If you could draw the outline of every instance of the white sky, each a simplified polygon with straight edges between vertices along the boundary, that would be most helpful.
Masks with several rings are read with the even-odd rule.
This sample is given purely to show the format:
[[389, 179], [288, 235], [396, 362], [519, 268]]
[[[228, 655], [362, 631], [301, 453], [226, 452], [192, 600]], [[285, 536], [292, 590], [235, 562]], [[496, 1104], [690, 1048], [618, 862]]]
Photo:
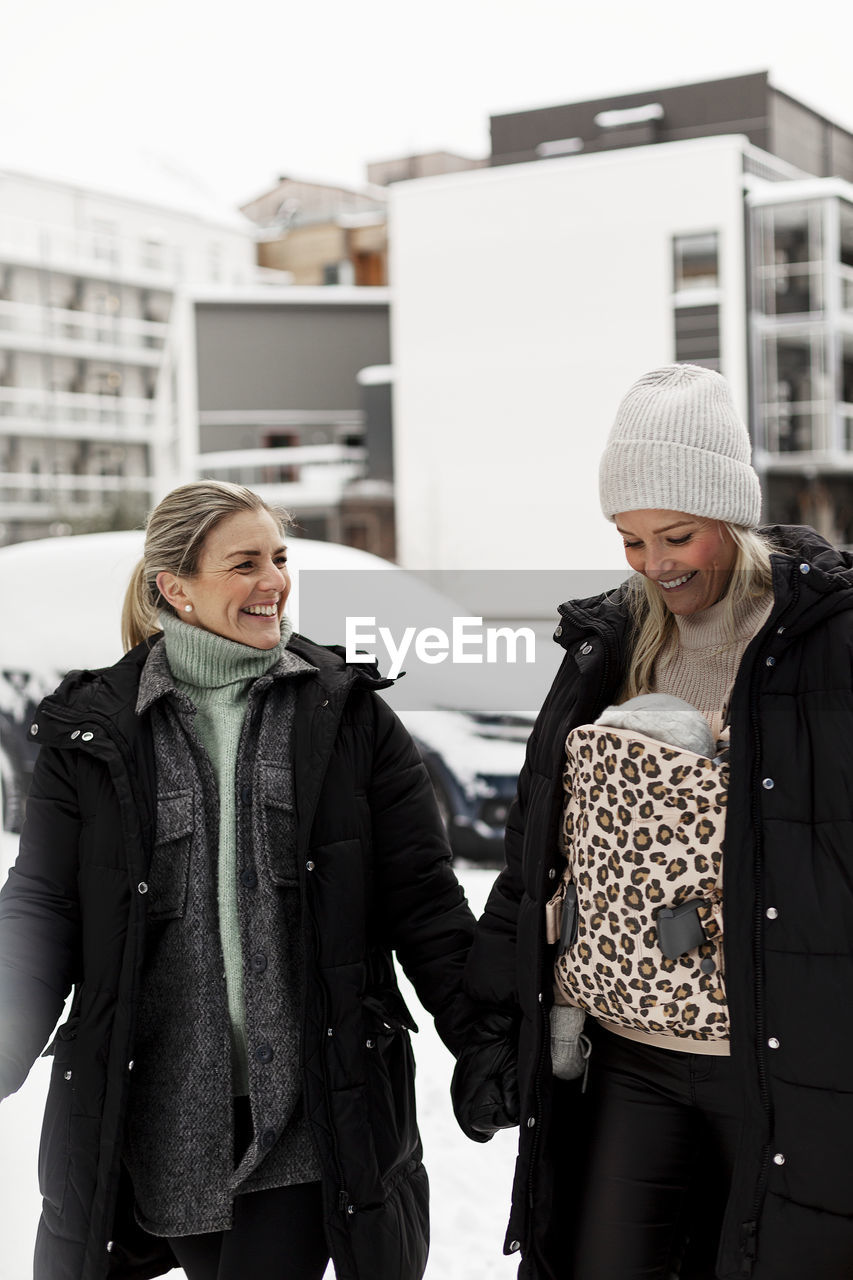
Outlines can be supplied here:
[[853, 5], [833, 0], [717, 0], [700, 7], [675, 0], [428, 0], [180, 0], [7, 0], [3, 16], [3, 73], [0, 82], [0, 165], [50, 172], [58, 155], [87, 182], [95, 174], [108, 184], [111, 167], [140, 152], [188, 169], [230, 204], [239, 204], [269, 187], [280, 174], [358, 184], [367, 161], [423, 150], [444, 149], [486, 155], [489, 114], [766, 69], [777, 86], [853, 129]]

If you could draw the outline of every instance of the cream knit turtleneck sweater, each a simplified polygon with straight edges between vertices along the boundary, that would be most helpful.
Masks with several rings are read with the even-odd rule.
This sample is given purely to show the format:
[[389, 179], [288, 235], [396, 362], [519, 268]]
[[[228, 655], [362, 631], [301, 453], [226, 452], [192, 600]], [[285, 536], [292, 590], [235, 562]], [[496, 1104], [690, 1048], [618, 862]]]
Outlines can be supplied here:
[[693, 615], [675, 615], [676, 630], [671, 641], [658, 658], [655, 670], [655, 691], [675, 695], [689, 702], [705, 715], [715, 735], [719, 735], [724, 724], [730, 692], [746, 647], [768, 618], [772, 605], [772, 593], [743, 601], [735, 609], [733, 631], [726, 623], [727, 603], [725, 599]]

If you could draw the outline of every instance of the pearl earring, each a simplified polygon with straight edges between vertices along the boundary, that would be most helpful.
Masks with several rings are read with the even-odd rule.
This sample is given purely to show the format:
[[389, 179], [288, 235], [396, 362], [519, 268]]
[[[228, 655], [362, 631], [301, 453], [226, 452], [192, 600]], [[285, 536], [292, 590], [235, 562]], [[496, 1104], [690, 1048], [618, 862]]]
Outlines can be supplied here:
[[186, 604], [184, 607], [184, 611], [188, 613], [190, 613], [194, 610], [192, 604]]

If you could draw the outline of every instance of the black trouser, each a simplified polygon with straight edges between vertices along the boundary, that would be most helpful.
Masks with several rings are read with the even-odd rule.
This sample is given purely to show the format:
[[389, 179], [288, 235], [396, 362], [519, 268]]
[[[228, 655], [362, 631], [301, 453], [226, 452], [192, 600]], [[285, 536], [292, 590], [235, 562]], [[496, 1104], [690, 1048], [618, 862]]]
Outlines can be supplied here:
[[[330, 1256], [324, 1233], [321, 1183], [313, 1182], [241, 1194], [234, 1199], [232, 1225], [230, 1230], [170, 1238], [169, 1243], [188, 1280], [242, 1280], [255, 1275], [260, 1280], [322, 1280]], [[251, 1141], [252, 1129], [248, 1098], [235, 1098], [234, 1158], [236, 1165]]]
[[321, 1280], [330, 1257], [323, 1231], [322, 1204], [320, 1183], [307, 1183], [294, 1186], [242, 1194], [234, 1200], [233, 1224], [230, 1230], [169, 1239], [169, 1244], [189, 1280], [244, 1280], [253, 1276], [261, 1280]]
[[636, 1043], [595, 1026], [589, 1076], [590, 1129], [585, 1157], [579, 1154], [580, 1190], [578, 1229], [573, 1238], [574, 1280], [665, 1280], [674, 1273], [686, 1280], [712, 1280], [726, 1201], [740, 1135], [742, 1107], [736, 1077], [729, 1057], [685, 1053]]

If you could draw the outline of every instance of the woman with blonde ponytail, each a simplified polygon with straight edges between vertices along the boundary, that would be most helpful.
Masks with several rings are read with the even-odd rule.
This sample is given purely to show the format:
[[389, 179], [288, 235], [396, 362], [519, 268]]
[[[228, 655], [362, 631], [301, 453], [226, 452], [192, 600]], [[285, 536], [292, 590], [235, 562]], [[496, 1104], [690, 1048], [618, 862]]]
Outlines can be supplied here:
[[105, 670], [73, 673], [40, 707], [32, 731], [41, 745], [18, 860], [0, 897], [0, 1098], [19, 1088], [73, 991], [70, 1011], [48, 1048], [54, 1060], [39, 1166], [44, 1206], [36, 1244], [35, 1280], [142, 1280], [182, 1266], [188, 1280], [321, 1280], [329, 1261], [346, 1280], [422, 1280], [428, 1243], [428, 1191], [414, 1109], [413, 1021], [398, 987], [392, 955], [397, 954], [451, 1051], [459, 1052], [467, 1030], [460, 978], [475, 924], [450, 865], [450, 852], [428, 776], [413, 743], [378, 691], [392, 682], [295, 633], [285, 608], [290, 588], [285, 516], [245, 487], [203, 479], [169, 493], [148, 519], [143, 558], [131, 576], [122, 613], [125, 658]]
[[507, 827], [506, 864], [488, 900], [466, 970], [467, 990], [479, 1009], [454, 1077], [454, 1103], [462, 1128], [477, 1141], [520, 1119], [521, 1133], [508, 1248], [522, 1253], [525, 1280], [803, 1280], [834, 1280], [853, 1275], [853, 1184], [848, 1176], [853, 1127], [848, 1006], [853, 998], [853, 692], [853, 558], [806, 528], [759, 529], [760, 493], [747, 435], [724, 377], [703, 367], [671, 364], [640, 377], [623, 399], [600, 463], [601, 509], [620, 534], [632, 576], [613, 594], [562, 604], [555, 638], [566, 653], [536, 724]]

